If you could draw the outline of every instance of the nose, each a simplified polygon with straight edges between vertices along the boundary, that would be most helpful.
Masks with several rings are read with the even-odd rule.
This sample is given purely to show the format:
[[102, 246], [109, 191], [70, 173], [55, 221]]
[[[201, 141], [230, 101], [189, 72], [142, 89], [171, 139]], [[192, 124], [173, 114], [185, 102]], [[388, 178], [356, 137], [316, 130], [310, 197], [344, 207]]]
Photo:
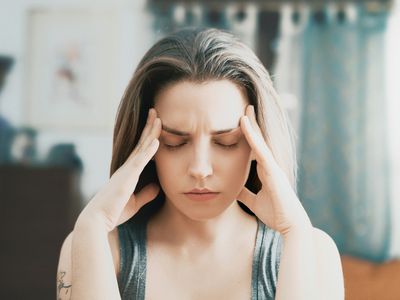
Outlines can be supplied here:
[[203, 179], [211, 175], [213, 171], [211, 160], [211, 152], [207, 142], [204, 138], [203, 140], [194, 145], [192, 158], [190, 158], [189, 167], [189, 175], [197, 179]]

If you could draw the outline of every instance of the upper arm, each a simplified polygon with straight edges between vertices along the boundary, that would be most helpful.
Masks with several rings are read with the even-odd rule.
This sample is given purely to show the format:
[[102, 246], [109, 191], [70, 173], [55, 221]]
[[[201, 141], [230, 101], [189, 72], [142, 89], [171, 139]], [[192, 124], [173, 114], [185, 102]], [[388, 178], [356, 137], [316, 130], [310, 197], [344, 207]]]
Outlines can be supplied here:
[[71, 272], [72, 268], [71, 250], [72, 242], [72, 231], [66, 238], [63, 243], [61, 249], [60, 254], [57, 271], [57, 299], [63, 300], [66, 299], [70, 299], [71, 295], [72, 281], [72, 276]]
[[[71, 254], [73, 233], [72, 231], [65, 239], [61, 248], [59, 261], [57, 271], [57, 299], [62, 300], [66, 299], [70, 299], [71, 295], [72, 283], [72, 258]], [[114, 230], [110, 232], [108, 237], [111, 251], [113, 259], [115, 270], [117, 276], [119, 272], [119, 245], [118, 232], [116, 227]]]
[[320, 229], [314, 228], [314, 236], [316, 244], [317, 266], [317, 275], [320, 281], [321, 290], [324, 296], [324, 299], [344, 299], [344, 291], [343, 274], [340, 255], [335, 243], [329, 235]]

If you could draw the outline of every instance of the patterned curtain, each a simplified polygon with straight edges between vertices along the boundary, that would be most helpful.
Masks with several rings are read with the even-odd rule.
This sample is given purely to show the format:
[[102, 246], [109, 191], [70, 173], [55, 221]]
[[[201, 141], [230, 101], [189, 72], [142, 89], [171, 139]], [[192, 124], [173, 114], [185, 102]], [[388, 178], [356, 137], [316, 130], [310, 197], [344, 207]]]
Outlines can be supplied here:
[[279, 42], [276, 80], [279, 91], [294, 93], [299, 101], [301, 114], [298, 126], [298, 153], [299, 163], [298, 194], [310, 217], [314, 226], [322, 229], [332, 236], [342, 254], [348, 254], [380, 262], [388, 257], [391, 229], [389, 173], [384, 73], [384, 41], [387, 15], [387, 11], [378, 7], [369, 8], [348, 4], [340, 9], [332, 5], [318, 11], [295, 11], [286, 7], [282, 12], [281, 38]]
[[257, 6], [253, 3], [248, 4], [228, 3], [224, 5], [214, 6], [209, 6], [198, 3], [191, 3], [177, 2], [179, 3], [162, 6], [152, 6], [151, 9], [155, 16], [153, 26], [156, 40], [169, 33], [184, 27], [212, 27], [221, 29], [231, 31], [241, 38], [247, 45], [254, 49], [257, 47], [257, 30], [258, 10]]

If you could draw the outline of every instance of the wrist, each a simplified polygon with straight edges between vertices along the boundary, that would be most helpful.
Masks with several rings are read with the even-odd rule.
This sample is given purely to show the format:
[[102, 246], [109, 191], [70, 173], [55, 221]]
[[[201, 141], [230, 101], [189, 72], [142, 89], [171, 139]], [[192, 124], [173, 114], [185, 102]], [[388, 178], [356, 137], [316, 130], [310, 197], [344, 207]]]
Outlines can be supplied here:
[[77, 220], [75, 223], [74, 230], [91, 230], [102, 231], [108, 233], [107, 227], [104, 221], [104, 218], [99, 215], [100, 214], [86, 212], [86, 210], [82, 211]]
[[287, 238], [295, 236], [305, 236], [312, 235], [313, 230], [314, 228], [311, 223], [307, 223], [309, 224], [305, 224], [293, 226], [288, 230], [284, 233], [281, 235], [285, 238]]

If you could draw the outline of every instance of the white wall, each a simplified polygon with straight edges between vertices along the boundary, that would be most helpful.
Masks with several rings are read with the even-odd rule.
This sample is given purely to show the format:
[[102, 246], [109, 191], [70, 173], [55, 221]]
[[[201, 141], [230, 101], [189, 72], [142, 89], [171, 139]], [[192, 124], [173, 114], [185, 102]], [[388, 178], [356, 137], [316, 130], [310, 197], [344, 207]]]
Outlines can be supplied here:
[[145, 9], [145, 0], [130, 1], [120, 0], [116, 1], [96, 0], [38, 0], [34, 1], [22, 0], [10, 1], [0, 0], [0, 54], [9, 54], [15, 58], [15, 63], [8, 77], [3, 91], [0, 96], [0, 113], [16, 127], [25, 125], [32, 126], [28, 121], [25, 110], [27, 106], [28, 76], [29, 61], [28, 37], [28, 27], [27, 18], [29, 10], [41, 8], [46, 9], [77, 9], [81, 8], [88, 9], [105, 9], [117, 14], [118, 20], [116, 25], [118, 29], [117, 36], [116, 55], [112, 58], [116, 63], [114, 72], [115, 76], [109, 82], [112, 93], [110, 105], [111, 109], [106, 128], [96, 130], [67, 128], [62, 130], [58, 129], [44, 128], [38, 132], [38, 153], [40, 158], [44, 158], [51, 146], [57, 143], [74, 143], [78, 154], [84, 163], [84, 171], [82, 179], [82, 190], [86, 203], [108, 179], [111, 156], [113, 122], [116, 110], [124, 90], [139, 60], [154, 41], [154, 36], [151, 29], [152, 19], [150, 15]]
[[391, 256], [400, 258], [400, 136], [399, 131], [400, 99], [399, 79], [400, 77], [400, 39], [400, 0], [395, 0], [393, 9], [388, 23], [386, 51], [386, 66], [387, 70], [386, 77], [387, 91], [388, 107], [388, 127], [390, 151], [390, 167], [392, 174], [391, 190], [392, 210], [392, 233]]

